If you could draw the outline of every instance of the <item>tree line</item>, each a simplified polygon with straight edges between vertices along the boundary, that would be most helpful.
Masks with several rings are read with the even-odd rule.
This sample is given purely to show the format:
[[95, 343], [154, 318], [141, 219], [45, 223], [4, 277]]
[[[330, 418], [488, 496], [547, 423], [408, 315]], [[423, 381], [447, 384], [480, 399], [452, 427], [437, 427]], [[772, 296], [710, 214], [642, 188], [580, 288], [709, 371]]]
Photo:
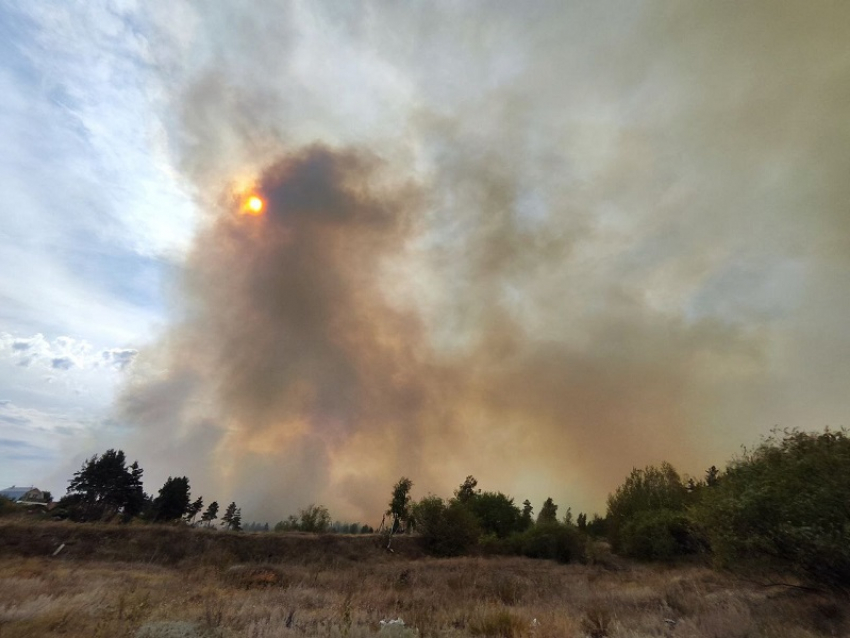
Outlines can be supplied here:
[[[559, 506], [548, 497], [536, 514], [529, 499], [517, 504], [514, 498], [498, 491], [483, 491], [474, 477], [469, 475], [448, 499], [430, 493], [416, 501], [411, 496], [414, 481], [403, 476], [392, 488], [385, 518], [378, 530], [390, 539], [397, 534], [412, 534], [427, 553], [437, 556], [455, 556], [469, 553], [512, 554], [565, 561], [582, 561], [605, 544], [616, 554], [640, 560], [659, 561], [706, 558], [721, 567], [790, 573], [802, 581], [843, 588], [850, 586], [850, 440], [845, 430], [819, 432], [775, 431], [754, 448], [745, 449], [721, 470], [712, 465], [701, 477], [682, 477], [669, 462], [633, 469], [607, 500], [605, 516], [574, 514], [569, 507], [559, 516]], [[221, 515], [218, 501], [205, 504], [202, 496], [192, 501], [188, 477], [169, 477], [154, 497], [143, 492], [143, 472], [136, 461], [128, 466], [124, 451], [111, 449], [87, 460], [69, 482], [68, 491], [51, 514], [76, 521], [139, 520], [242, 530], [241, 510], [232, 501]], [[373, 533], [371, 526], [333, 521], [326, 507], [314, 503], [274, 525], [250, 523], [250, 531], [336, 533]]]
[[[189, 480], [186, 476], [168, 478], [155, 497], [144, 492], [142, 479], [143, 471], [137, 461], [127, 466], [125, 453], [121, 450], [109, 449], [101, 455], [96, 454], [84, 462], [81, 469], [74, 473], [66, 493], [53, 512], [53, 516], [79, 522], [120, 520], [126, 522], [136, 518], [153, 522], [167, 523], [182, 521], [188, 524], [212, 528], [219, 517], [220, 507], [218, 501], [212, 501], [204, 509], [204, 500], [202, 496], [192, 501]], [[232, 501], [221, 514], [220, 525], [226, 529], [237, 531], [242, 530], [241, 509]]]
[[608, 498], [606, 516], [579, 514], [574, 518], [570, 507], [560, 519], [557, 506], [549, 497], [535, 518], [529, 500], [520, 506], [502, 492], [482, 492], [470, 475], [448, 500], [431, 494], [415, 502], [410, 497], [412, 482], [405, 476], [394, 486], [387, 514], [392, 518], [387, 533], [414, 532], [427, 552], [440, 556], [460, 555], [475, 550], [486, 553], [513, 554], [566, 561], [587, 559], [588, 552], [607, 544], [615, 554], [644, 561], [707, 559], [720, 568], [765, 574], [790, 574], [810, 586], [846, 589], [850, 584], [850, 441], [845, 430], [819, 432], [775, 431], [757, 446], [730, 460], [723, 471], [712, 465], [699, 479], [682, 477], [669, 462], [634, 469]]

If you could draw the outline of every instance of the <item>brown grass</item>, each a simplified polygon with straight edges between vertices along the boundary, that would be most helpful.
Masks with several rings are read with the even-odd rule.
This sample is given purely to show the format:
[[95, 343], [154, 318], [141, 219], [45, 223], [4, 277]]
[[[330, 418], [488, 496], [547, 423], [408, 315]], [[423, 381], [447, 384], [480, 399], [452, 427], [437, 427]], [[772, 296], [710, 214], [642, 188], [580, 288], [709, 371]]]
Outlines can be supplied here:
[[[104, 531], [94, 526], [38, 526], [30, 531], [32, 546], [24, 542], [20, 526], [0, 525], [0, 638], [31, 637], [239, 637], [265, 638], [307, 636], [345, 637], [486, 636], [509, 638], [585, 637], [798, 638], [848, 635], [850, 608], [844, 599], [819, 594], [762, 588], [698, 567], [661, 568], [624, 563], [615, 570], [596, 566], [567, 565], [517, 558], [461, 558], [440, 560], [384, 553], [366, 539], [345, 537], [326, 539], [257, 535], [199, 534], [180, 529], [123, 528], [99, 547], [85, 545]], [[173, 552], [150, 553], [158, 534], [181, 545], [179, 560]], [[56, 545], [44, 541], [44, 537], [72, 539], [77, 550], [50, 557]], [[381, 620], [401, 618], [405, 625], [381, 625]], [[118, 538], [137, 549], [138, 555], [120, 545]], [[239, 560], [242, 555], [258, 556], [256, 560]]]

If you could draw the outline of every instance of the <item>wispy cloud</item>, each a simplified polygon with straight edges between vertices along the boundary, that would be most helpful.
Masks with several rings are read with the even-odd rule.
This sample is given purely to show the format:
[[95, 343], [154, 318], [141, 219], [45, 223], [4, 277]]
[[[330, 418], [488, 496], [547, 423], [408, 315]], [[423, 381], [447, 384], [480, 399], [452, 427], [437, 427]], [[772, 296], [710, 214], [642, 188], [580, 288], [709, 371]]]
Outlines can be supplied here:
[[135, 348], [112, 348], [97, 350], [89, 342], [66, 336], [58, 337], [52, 341], [47, 339], [40, 333], [30, 337], [16, 337], [8, 333], [0, 333], [0, 360], [4, 359], [22, 366], [39, 366], [45, 369], [67, 371], [76, 368], [88, 370], [103, 368], [124, 370], [131, 365], [138, 353]]

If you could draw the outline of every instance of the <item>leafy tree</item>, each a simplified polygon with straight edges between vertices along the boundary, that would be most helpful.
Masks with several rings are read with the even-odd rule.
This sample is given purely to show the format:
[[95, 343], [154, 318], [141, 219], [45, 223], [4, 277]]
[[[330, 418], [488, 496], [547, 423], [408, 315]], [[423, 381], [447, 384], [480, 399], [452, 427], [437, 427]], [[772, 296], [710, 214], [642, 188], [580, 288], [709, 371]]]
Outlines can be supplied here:
[[636, 558], [649, 559], [666, 559], [696, 550], [690, 534], [685, 509], [687, 502], [687, 489], [673, 466], [665, 462], [659, 467], [649, 466], [642, 470], [634, 469], [626, 480], [608, 499], [608, 536], [614, 550]]
[[571, 509], [571, 507], [568, 507], [565, 515], [564, 522], [565, 525], [571, 526], [574, 524], [573, 521], [573, 517]]
[[549, 497], [545, 501], [537, 518], [537, 524], [556, 523], [557, 521], [557, 512], [558, 506], [553, 501], [551, 497]]
[[393, 488], [392, 496], [387, 514], [391, 516], [393, 521], [392, 528], [392, 532], [398, 532], [410, 517], [410, 491], [413, 485], [412, 480], [402, 476]]
[[315, 533], [323, 533], [327, 531], [331, 523], [331, 518], [328, 509], [322, 505], [311, 504], [299, 511], [299, 520], [297, 529], [301, 531]]
[[690, 523], [685, 513], [667, 509], [640, 511], [623, 525], [620, 536], [619, 551], [624, 555], [643, 560], [671, 560], [681, 555], [693, 552], [697, 548], [692, 536]]
[[480, 533], [477, 519], [462, 503], [454, 499], [447, 504], [441, 498], [431, 495], [420, 500], [412, 508], [418, 534], [418, 539], [424, 550], [430, 554], [438, 556], [456, 556], [464, 554], [474, 545]]
[[202, 515], [201, 520], [202, 523], [206, 523], [208, 527], [212, 525], [212, 521], [218, 518], [219, 505], [216, 500], [210, 503], [210, 504]]
[[190, 492], [189, 481], [187, 477], [169, 477], [159, 491], [159, 495], [154, 501], [155, 517], [157, 521], [173, 521], [182, 518], [190, 507]]
[[745, 450], [743, 456], [731, 463], [712, 489], [704, 490], [701, 500], [693, 509], [692, 517], [702, 538], [708, 542], [717, 562], [728, 567], [787, 571], [809, 582], [843, 588], [850, 586], [850, 440], [846, 431], [806, 433], [797, 431], [775, 432], [753, 450]]
[[237, 508], [235, 502], [231, 502], [227, 507], [225, 513], [222, 517], [222, 525], [227, 527], [227, 529], [234, 531], [241, 531], [241, 510]]
[[478, 483], [474, 476], [469, 475], [455, 492], [455, 499], [462, 504], [466, 504], [478, 494], [479, 494], [481, 490], [476, 490]]
[[465, 505], [478, 521], [482, 532], [486, 534], [492, 534], [499, 538], [507, 538], [510, 534], [521, 531], [521, 512], [514, 504], [514, 500], [499, 492], [484, 492], [475, 494], [465, 502]]
[[360, 534], [370, 534], [374, 532], [373, 528], [369, 526], [364, 524], [360, 529]]
[[280, 521], [275, 525], [274, 530], [276, 532], [280, 532], [297, 531], [299, 528], [299, 521], [298, 517], [294, 515], [290, 515], [286, 521]]
[[124, 452], [120, 450], [109, 449], [101, 456], [95, 455], [85, 462], [80, 471], [76, 472], [70, 481], [66, 496], [59, 505], [69, 510], [69, 514], [76, 520], [93, 520], [109, 518], [118, 514], [122, 514], [125, 520], [139, 514], [145, 502], [145, 496], [142, 485], [142, 470], [135, 461], [128, 469]]

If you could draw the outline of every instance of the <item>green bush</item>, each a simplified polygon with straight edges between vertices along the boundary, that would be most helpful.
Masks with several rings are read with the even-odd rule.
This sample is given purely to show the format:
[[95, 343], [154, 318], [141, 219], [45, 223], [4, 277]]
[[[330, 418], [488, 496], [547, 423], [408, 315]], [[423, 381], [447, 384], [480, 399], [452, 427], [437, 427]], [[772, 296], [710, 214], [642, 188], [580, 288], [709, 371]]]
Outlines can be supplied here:
[[465, 506], [455, 500], [447, 504], [438, 496], [427, 496], [413, 506], [413, 517], [421, 546], [427, 553], [437, 556], [458, 556], [467, 553], [469, 549], [475, 545], [480, 533], [477, 519]]
[[699, 546], [693, 535], [687, 513], [688, 503], [696, 498], [694, 491], [690, 492], [672, 465], [665, 462], [659, 467], [649, 466], [642, 470], [634, 469], [624, 482], [608, 499], [608, 511], [605, 519], [598, 522], [605, 529], [612, 548], [617, 553], [634, 558], [646, 560], [670, 560], [683, 555], [695, 552]]
[[519, 553], [530, 558], [550, 559], [565, 563], [572, 561], [583, 561], [585, 557], [585, 550], [586, 538], [575, 527], [555, 522], [537, 524], [519, 536]]
[[709, 545], [717, 562], [726, 567], [763, 568], [790, 572], [810, 582], [841, 587], [850, 586], [850, 441], [845, 432], [804, 433], [793, 431], [774, 435], [730, 465], [714, 487], [705, 490], [699, 503], [693, 508], [692, 517], [698, 531]]
[[18, 505], [17, 505], [12, 501], [4, 497], [0, 497], [0, 516], [2, 516], [16, 513], [21, 511]]
[[464, 506], [477, 518], [481, 529], [484, 534], [492, 534], [502, 539], [521, 529], [521, 510], [515, 506], [513, 500], [500, 492], [484, 492], [474, 494], [463, 502]]
[[621, 554], [643, 560], [670, 560], [682, 555], [694, 552], [696, 546], [691, 534], [689, 521], [685, 513], [664, 509], [639, 512], [625, 522], [620, 531], [619, 541]]

